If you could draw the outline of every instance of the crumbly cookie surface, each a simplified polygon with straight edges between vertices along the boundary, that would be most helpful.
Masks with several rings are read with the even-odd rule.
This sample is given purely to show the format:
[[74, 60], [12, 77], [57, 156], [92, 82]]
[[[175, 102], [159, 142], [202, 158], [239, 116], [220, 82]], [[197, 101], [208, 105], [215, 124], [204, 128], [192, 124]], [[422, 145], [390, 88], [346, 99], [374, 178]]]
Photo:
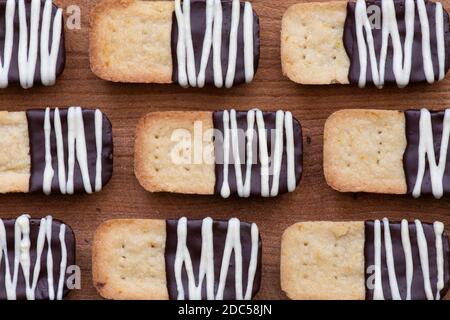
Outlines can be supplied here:
[[399, 111], [375, 110], [340, 110], [329, 117], [326, 122], [324, 130], [324, 172], [327, 183], [333, 188], [341, 192], [362, 192], [400, 194], [405, 194], [407, 190], [403, 162], [403, 154], [406, 148], [405, 121], [404, 113]]
[[364, 222], [303, 222], [290, 226], [284, 233], [282, 238], [281, 259], [281, 287], [288, 297], [295, 300], [316, 299], [360, 300], [365, 298], [364, 271]]
[[164, 255], [166, 236], [166, 225], [164, 220], [111, 220], [102, 224], [96, 231], [93, 243], [93, 253], [92, 260], [94, 285], [102, 297], [109, 299], [124, 300], [168, 300], [168, 294], [166, 283], [165, 262]]
[[29, 139], [26, 112], [14, 112], [0, 111], [0, 193], [21, 192], [28, 192], [29, 188], [30, 170]]
[[102, 0], [95, 7], [91, 13], [90, 52], [91, 69], [100, 78], [111, 81], [120, 82], [155, 83], [172, 83], [172, 76], [171, 34], [172, 26], [172, 16], [174, 8], [174, 1], [113, 0]]
[[346, 15], [346, 1], [332, 1], [326, 2], [298, 3], [292, 6], [285, 12], [282, 22], [281, 41], [281, 56], [283, 72], [290, 80], [302, 84], [330, 84], [335, 83], [348, 84], [348, 74], [350, 62], [343, 43], [343, 32]]
[[135, 174], [142, 186], [147, 190], [153, 192], [168, 192], [192, 194], [214, 194], [215, 181], [214, 146], [212, 137], [213, 121], [211, 112], [152, 112], [141, 118], [137, 127], [135, 145]]

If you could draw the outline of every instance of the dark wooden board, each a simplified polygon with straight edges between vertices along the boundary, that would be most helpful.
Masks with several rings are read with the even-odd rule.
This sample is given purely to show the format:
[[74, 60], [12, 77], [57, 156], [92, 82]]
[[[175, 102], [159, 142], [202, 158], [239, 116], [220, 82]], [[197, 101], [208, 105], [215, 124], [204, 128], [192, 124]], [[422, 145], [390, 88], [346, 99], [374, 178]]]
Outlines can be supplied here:
[[[259, 70], [253, 83], [228, 90], [208, 89], [183, 89], [175, 85], [147, 85], [115, 84], [100, 80], [90, 71], [88, 52], [89, 13], [95, 2], [88, 0], [58, 0], [60, 6], [78, 5], [81, 9], [81, 29], [66, 31], [67, 67], [55, 87], [40, 87], [29, 90], [13, 87], [3, 90], [0, 95], [0, 110], [18, 111], [33, 107], [80, 105], [86, 107], [100, 107], [112, 121], [115, 147], [113, 179], [103, 192], [94, 195], [56, 196], [14, 194], [0, 195], [0, 214], [2, 218], [15, 217], [22, 213], [28, 213], [35, 217], [51, 214], [71, 225], [77, 237], [77, 261], [82, 271], [82, 288], [69, 295], [73, 299], [99, 299], [91, 279], [91, 246], [93, 234], [97, 226], [105, 220], [116, 218], [165, 218], [186, 216], [192, 218], [211, 216], [215, 218], [228, 218], [233, 216], [258, 223], [263, 238], [263, 278], [259, 299], [286, 299], [280, 288], [279, 273], [280, 239], [284, 229], [295, 222], [314, 220], [360, 220], [387, 217], [393, 220], [418, 218], [429, 221], [439, 220], [447, 224], [447, 231], [450, 231], [450, 197], [439, 201], [428, 197], [415, 200], [408, 196], [399, 196], [364, 194], [340, 194], [327, 187], [323, 176], [322, 157], [323, 126], [327, 117], [334, 111], [345, 108], [407, 109], [425, 107], [436, 109], [447, 108], [450, 95], [450, 78], [433, 86], [417, 85], [401, 90], [394, 87], [381, 90], [369, 88], [363, 90], [350, 86], [299, 86], [282, 77], [280, 58], [280, 32], [282, 15], [287, 8], [299, 0], [252, 0], [254, 7], [261, 19], [261, 58]], [[150, 111], [187, 110], [214, 110], [232, 107], [245, 110], [256, 106], [265, 110], [288, 109], [302, 122], [304, 137], [304, 171], [303, 178], [296, 192], [273, 199], [236, 199], [224, 200], [218, 197], [147, 193], [138, 183], [133, 172], [133, 147], [135, 127], [139, 118]], [[450, 0], [443, 0], [443, 6], [450, 10]]]

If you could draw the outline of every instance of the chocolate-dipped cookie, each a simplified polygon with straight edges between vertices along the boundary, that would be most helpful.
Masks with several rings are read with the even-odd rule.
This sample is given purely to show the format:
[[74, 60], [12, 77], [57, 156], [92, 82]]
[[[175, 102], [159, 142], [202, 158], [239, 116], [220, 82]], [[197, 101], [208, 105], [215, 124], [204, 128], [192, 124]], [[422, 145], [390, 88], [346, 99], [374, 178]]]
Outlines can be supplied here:
[[70, 194], [82, 192], [89, 193], [98, 192], [107, 184], [111, 177], [113, 168], [113, 152], [112, 127], [107, 117], [98, 109], [84, 109], [80, 107], [41, 109], [31, 109], [24, 112], [0, 112], [0, 129], [1, 137], [0, 148], [2, 152], [0, 159], [1, 168], [0, 177], [0, 192], [34, 192]]
[[302, 132], [300, 124], [289, 111], [264, 112], [256, 108], [249, 111], [230, 110], [211, 112], [157, 112], [149, 113], [140, 120], [137, 129], [135, 147], [135, 173], [141, 185], [147, 190], [153, 192], [169, 192], [203, 194], [216, 194], [226, 198], [235, 195], [242, 197], [256, 196], [267, 197], [274, 197], [280, 194], [294, 191], [300, 182], [302, 171]]
[[41, 84], [47, 86], [54, 85], [57, 77], [62, 73], [65, 66], [64, 30], [62, 9], [53, 4], [51, 0], [0, 0], [0, 40], [2, 51], [0, 65], [0, 88], [4, 88], [11, 84], [19, 84], [24, 88], [30, 88], [35, 84]]
[[[106, 80], [121, 82], [166, 83], [176, 82], [183, 87], [203, 87], [207, 85], [230, 88], [234, 85], [252, 82], [259, 63], [259, 18], [253, 10], [251, 3], [237, 0], [197, 0], [154, 1], [150, 2], [134, 0], [118, 1], [102, 1], [96, 5], [92, 13], [92, 25], [90, 37], [90, 54], [91, 68], [96, 75]], [[124, 41], [128, 43], [127, 47], [122, 46]], [[110, 32], [112, 26], [116, 32]], [[130, 42], [130, 33], [134, 34]]]
[[259, 290], [261, 279], [261, 241], [256, 224], [243, 222], [234, 217], [228, 221], [215, 220], [208, 218], [201, 220], [190, 220], [183, 218], [177, 220], [110, 220], [101, 225], [96, 231], [93, 246], [93, 277], [94, 285], [102, 297], [110, 299], [147, 299], [198, 300], [248, 300], [254, 297]]
[[330, 116], [325, 125], [324, 138], [324, 172], [328, 184], [335, 189], [342, 192], [370, 192], [381, 193], [410, 194], [416, 198], [422, 195], [431, 195], [439, 199], [450, 192], [450, 178], [448, 146], [450, 131], [450, 115], [449, 110], [441, 111], [429, 111], [425, 108], [420, 110], [395, 111], [373, 110], [341, 110]]
[[15, 219], [0, 219], [0, 300], [60, 300], [69, 293], [68, 280], [68, 268], [75, 265], [75, 237], [71, 228], [60, 221], [54, 219], [50, 216], [40, 219], [32, 219], [27, 215], [23, 215]]
[[373, 220], [362, 222], [306, 222], [298, 223], [288, 228], [283, 235], [281, 257], [281, 287], [291, 299], [347, 299], [386, 300], [439, 300], [445, 296], [449, 287], [449, 245], [448, 238], [444, 231], [444, 226], [441, 222], [423, 223], [419, 220], [412, 222], [405, 220], [398, 222], [391, 222], [386, 217], [382, 220]]
[[[310, 84], [349, 83], [362, 87], [372, 83], [379, 88], [387, 84], [395, 84], [400, 88], [412, 83], [432, 83], [443, 80], [450, 67], [450, 46], [449, 17], [441, 3], [424, 0], [357, 0], [355, 1], [335, 1], [323, 3], [305, 3], [294, 5], [287, 10], [283, 19], [282, 38], [282, 58], [284, 74], [297, 83]], [[314, 18], [319, 15], [321, 19]]]

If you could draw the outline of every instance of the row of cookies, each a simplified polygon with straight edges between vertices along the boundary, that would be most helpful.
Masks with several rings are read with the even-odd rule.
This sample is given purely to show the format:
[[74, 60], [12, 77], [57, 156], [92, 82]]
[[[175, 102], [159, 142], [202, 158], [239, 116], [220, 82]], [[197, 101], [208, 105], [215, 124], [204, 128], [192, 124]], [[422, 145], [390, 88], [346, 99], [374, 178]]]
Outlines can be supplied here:
[[[207, 85], [230, 88], [234, 85], [252, 82], [258, 67], [260, 54], [260, 30], [259, 19], [250, 2], [235, 0], [188, 0], [182, 1], [100, 0], [91, 12], [90, 47], [90, 63], [92, 71], [101, 79], [117, 82], [152, 83], [177, 83], [184, 87], [203, 87]], [[293, 5], [283, 14], [281, 35], [281, 56], [283, 72], [292, 81], [303, 84], [356, 84], [361, 87], [371, 83], [380, 88], [391, 82], [403, 87], [410, 83], [423, 82], [432, 83], [442, 80], [450, 67], [449, 38], [449, 16], [439, 2], [402, 0], [398, 1], [359, 0], [304, 3]], [[3, 57], [0, 67], [0, 87], [6, 87], [11, 83], [19, 83], [24, 88], [30, 88], [36, 83], [52, 86], [64, 69], [66, 56], [65, 51], [63, 13], [51, 0], [1, 0], [0, 7], [0, 38], [3, 45]]]
[[[238, 111], [233, 109], [213, 112], [151, 112], [141, 118], [137, 126], [135, 144], [135, 174], [141, 185], [150, 192], [170, 192], [192, 194], [248, 197], [252, 196], [273, 197], [296, 189], [302, 174], [303, 142], [301, 125], [289, 111], [268, 112], [257, 109]], [[374, 110], [342, 110], [334, 113], [327, 120], [324, 128], [323, 165], [326, 180], [331, 187], [342, 192], [365, 192], [420, 195], [431, 194], [437, 199], [450, 192], [448, 141], [450, 133], [450, 111], [430, 111], [422, 109], [402, 111]], [[111, 178], [113, 169], [113, 139], [112, 124], [99, 109], [70, 108], [32, 109], [22, 112], [0, 112], [0, 165], [0, 193], [19, 192], [34, 192], [70, 194], [81, 192], [91, 193], [100, 191]]]
[[[235, 217], [226, 222], [212, 219], [192, 220], [182, 218], [177, 220], [110, 220], [98, 227], [93, 241], [92, 260], [93, 284], [101, 296], [108, 299], [239, 300], [250, 300], [258, 293], [262, 279], [262, 243], [257, 224], [242, 222]], [[449, 289], [449, 243], [442, 222], [423, 223], [419, 220], [394, 222], [385, 219], [355, 222], [302, 222], [291, 226], [283, 233], [281, 249], [281, 289], [292, 299], [354, 299], [431, 300], [443, 298]], [[71, 290], [70, 273], [76, 265], [75, 236], [70, 227], [50, 216], [35, 220], [25, 214], [16, 219], [0, 220], [0, 300], [25, 299], [63, 299]]]

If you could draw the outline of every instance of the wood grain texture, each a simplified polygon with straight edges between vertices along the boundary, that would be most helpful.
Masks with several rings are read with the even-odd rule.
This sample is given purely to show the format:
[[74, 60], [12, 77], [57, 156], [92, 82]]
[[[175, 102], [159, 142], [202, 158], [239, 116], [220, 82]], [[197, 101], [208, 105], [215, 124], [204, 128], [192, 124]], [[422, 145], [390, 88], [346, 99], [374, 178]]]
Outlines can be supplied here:
[[[51, 214], [73, 226], [77, 240], [77, 261], [82, 270], [82, 288], [69, 296], [73, 299], [95, 299], [99, 298], [91, 283], [91, 243], [95, 228], [105, 220], [116, 218], [163, 218], [187, 216], [191, 218], [201, 218], [208, 215], [217, 218], [227, 218], [235, 216], [258, 223], [263, 238], [263, 279], [259, 299], [286, 299], [280, 288], [279, 271], [280, 239], [284, 229], [295, 222], [314, 220], [360, 220], [387, 217], [393, 220], [420, 218], [425, 221], [440, 220], [447, 224], [447, 231], [450, 231], [450, 197], [437, 201], [428, 196], [415, 201], [409, 196], [397, 196], [366, 194], [340, 194], [327, 187], [323, 176], [322, 157], [323, 126], [327, 117], [334, 111], [345, 108], [407, 109], [425, 107], [436, 109], [446, 108], [450, 97], [450, 77], [434, 86], [417, 85], [401, 90], [394, 87], [379, 90], [375, 88], [360, 89], [350, 86], [302, 86], [294, 84], [282, 76], [280, 57], [280, 29], [282, 16], [287, 7], [300, 0], [252, 0], [254, 8], [260, 16], [261, 28], [261, 55], [260, 68], [253, 83], [228, 90], [208, 89], [183, 89], [176, 85], [134, 85], [109, 83], [99, 79], [90, 72], [88, 54], [89, 13], [95, 2], [90, 0], [56, 0], [64, 8], [73, 5], [81, 6], [82, 24], [80, 30], [66, 30], [67, 67], [55, 87], [40, 87], [29, 90], [13, 87], [3, 90], [0, 95], [0, 110], [18, 111], [33, 107], [80, 105], [86, 107], [100, 107], [112, 121], [115, 147], [114, 174], [110, 184], [100, 193], [94, 195], [52, 196], [20, 194], [0, 196], [0, 214], [2, 218], [15, 217], [22, 213], [28, 213], [35, 217]], [[303, 178], [296, 192], [273, 199], [222, 199], [218, 197], [147, 193], [138, 183], [133, 172], [133, 150], [134, 130], [139, 118], [150, 111], [179, 110], [215, 110], [231, 107], [241, 109], [256, 107], [266, 110], [288, 109], [302, 122], [304, 137], [304, 171]], [[443, 0], [443, 6], [450, 10], [450, 0]]]

